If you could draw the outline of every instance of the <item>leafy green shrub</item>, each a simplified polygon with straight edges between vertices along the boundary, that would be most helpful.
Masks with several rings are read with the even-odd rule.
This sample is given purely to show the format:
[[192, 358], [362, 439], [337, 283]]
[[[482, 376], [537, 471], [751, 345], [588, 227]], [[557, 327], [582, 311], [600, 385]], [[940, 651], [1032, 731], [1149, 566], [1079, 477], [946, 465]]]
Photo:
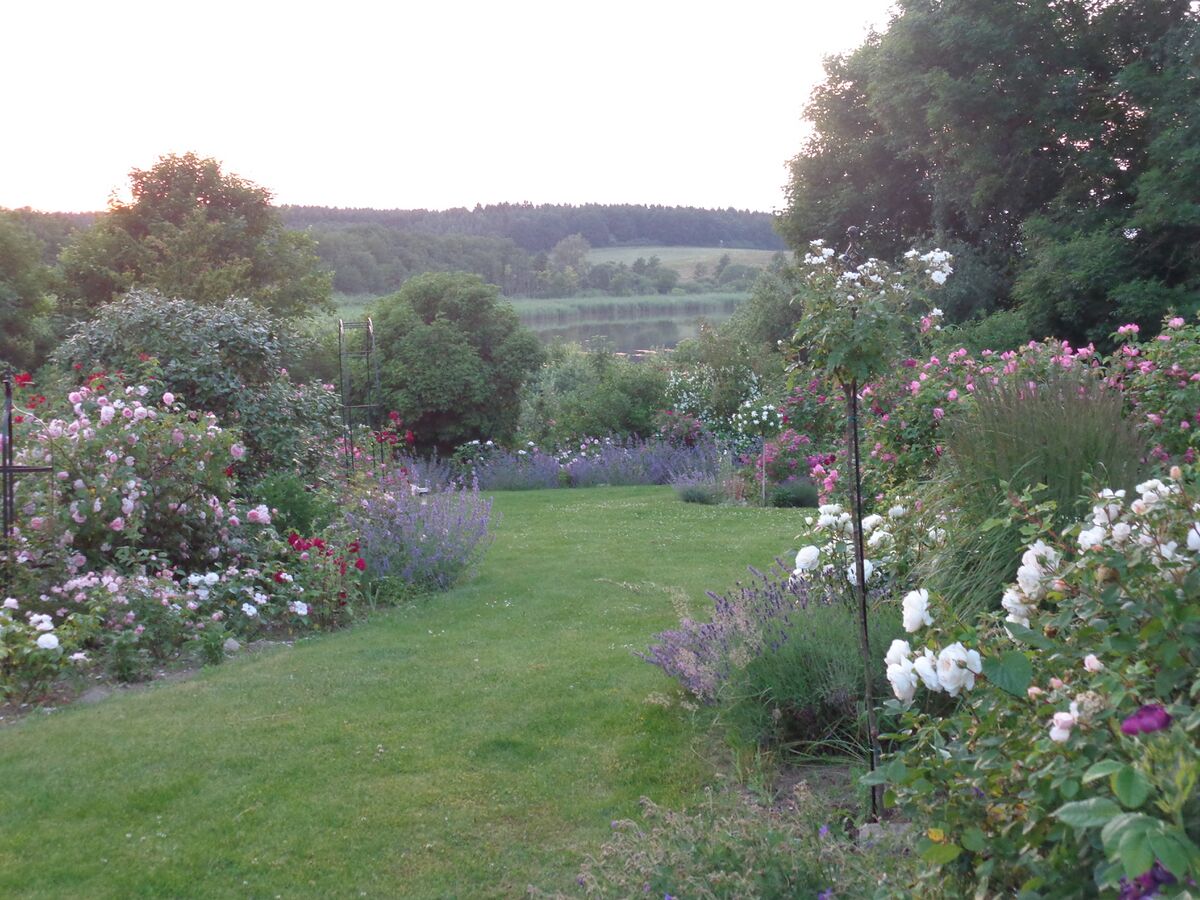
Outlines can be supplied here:
[[774, 507], [791, 508], [814, 508], [818, 506], [818, 489], [812, 481], [806, 478], [794, 478], [775, 485], [770, 489], [769, 500], [770, 505]]
[[997, 350], [1018, 347], [1028, 342], [1033, 336], [1024, 315], [1020, 310], [1001, 310], [981, 318], [972, 319], [959, 326], [950, 326], [942, 333], [940, 343], [945, 352], [964, 346], [975, 354], [985, 350]]
[[87, 370], [138, 372], [157, 385], [156, 391], [169, 390], [193, 409], [215, 414], [224, 426], [238, 426], [249, 452], [238, 468], [249, 473], [262, 473], [272, 469], [295, 468], [309, 471], [320, 468], [336, 433], [337, 398], [330, 385], [293, 385], [281, 365], [287, 329], [264, 310], [245, 300], [232, 299], [212, 307], [180, 299], [169, 299], [151, 291], [133, 291], [101, 308], [94, 320], [79, 325], [54, 353], [55, 362]]
[[[926, 523], [945, 537], [940, 546], [926, 556], [916, 576], [933, 591], [952, 599], [962, 614], [997, 607], [1000, 585], [1016, 566], [1022, 542], [1018, 527], [999, 525], [994, 518], [1007, 504], [1007, 495], [1046, 486], [1038, 498], [1054, 502], [1063, 517], [1078, 514], [1089, 479], [1127, 488], [1137, 482], [1145, 449], [1133, 425], [1122, 417], [1123, 398], [1092, 376], [1065, 373], [1038, 385], [1006, 383], [990, 387], [981, 386], [975, 393], [975, 403], [948, 420], [944, 435], [944, 455], [926, 497]], [[954, 523], [945, 529], [943, 520]]]
[[547, 362], [527, 385], [522, 396], [521, 432], [537, 443], [564, 443], [595, 435], [650, 437], [659, 429], [662, 410], [667, 406], [665, 375], [653, 365], [623, 359], [604, 349], [584, 351], [577, 343], [552, 347]]
[[330, 494], [314, 489], [295, 473], [285, 471], [271, 474], [253, 486], [250, 493], [254, 503], [263, 503], [274, 511], [273, 516], [276, 527], [281, 533], [296, 532], [302, 535], [312, 534], [321, 531], [331, 523], [336, 513], [336, 501]]
[[888, 796], [916, 820], [926, 835], [917, 846], [927, 867], [918, 885], [904, 896], [1123, 896], [1187, 896], [1188, 881], [1200, 878], [1200, 621], [1196, 473], [1174, 470], [1170, 479], [1144, 481], [1130, 503], [1125, 493], [1107, 490], [1096, 496], [1089, 520], [1052, 531], [1045, 506], [1022, 500], [1027, 548], [1004, 590], [1003, 611], [963, 621], [938, 597], [914, 590], [904, 601], [906, 630], [926, 643], [924, 649], [896, 640], [887, 653], [887, 672], [898, 700], [888, 702], [900, 719], [890, 736], [896, 756], [879, 770], [877, 780], [891, 784]]
[[421, 450], [436, 448], [445, 453], [472, 439], [511, 440], [519, 413], [519, 392], [524, 382], [542, 363], [542, 351], [535, 334], [521, 325], [511, 305], [501, 300], [497, 288], [475, 276], [462, 273], [430, 273], [411, 278], [399, 292], [379, 300], [373, 312], [383, 401], [388, 408], [398, 411], [414, 432]]

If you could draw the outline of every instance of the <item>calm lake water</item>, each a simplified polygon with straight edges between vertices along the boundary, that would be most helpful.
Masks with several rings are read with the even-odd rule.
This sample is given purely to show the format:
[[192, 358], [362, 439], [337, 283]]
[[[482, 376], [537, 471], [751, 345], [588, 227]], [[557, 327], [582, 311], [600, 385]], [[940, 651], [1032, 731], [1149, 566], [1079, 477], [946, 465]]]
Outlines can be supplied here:
[[[536, 333], [543, 342], [551, 343], [557, 340], [582, 343], [603, 341], [615, 351], [625, 353], [660, 348], [674, 348], [680, 341], [696, 337], [699, 331], [699, 318], [684, 319], [666, 319], [623, 322], [597, 322], [536, 329]], [[719, 313], [703, 317], [714, 324], [728, 318], [729, 314]]]

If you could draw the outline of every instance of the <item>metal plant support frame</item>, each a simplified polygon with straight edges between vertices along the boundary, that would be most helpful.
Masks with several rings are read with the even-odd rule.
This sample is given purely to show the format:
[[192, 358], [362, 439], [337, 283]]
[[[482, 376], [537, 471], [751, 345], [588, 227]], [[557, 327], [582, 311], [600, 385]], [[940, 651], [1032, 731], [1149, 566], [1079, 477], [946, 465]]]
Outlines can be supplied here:
[[[360, 449], [355, 445], [355, 429], [363, 425], [376, 432], [380, 426], [377, 398], [380, 391], [378, 366], [374, 356], [375, 342], [372, 318], [368, 317], [364, 321], [350, 322], [339, 319], [338, 326], [340, 391], [342, 403], [343, 461], [347, 475], [353, 473]], [[362, 448], [363, 455], [369, 460], [373, 472], [383, 461], [383, 445], [378, 441], [370, 441], [368, 448]], [[365, 385], [355, 384], [354, 360], [362, 360], [361, 377]]]
[[2, 524], [3, 562], [0, 566], [0, 593], [7, 597], [12, 581], [12, 533], [16, 523], [15, 494], [15, 484], [17, 475], [50, 472], [51, 466], [16, 466], [13, 442], [13, 374], [10, 368], [4, 375], [4, 406], [0, 437], [2, 444], [2, 455], [0, 459], [0, 478], [2, 482], [3, 504]]

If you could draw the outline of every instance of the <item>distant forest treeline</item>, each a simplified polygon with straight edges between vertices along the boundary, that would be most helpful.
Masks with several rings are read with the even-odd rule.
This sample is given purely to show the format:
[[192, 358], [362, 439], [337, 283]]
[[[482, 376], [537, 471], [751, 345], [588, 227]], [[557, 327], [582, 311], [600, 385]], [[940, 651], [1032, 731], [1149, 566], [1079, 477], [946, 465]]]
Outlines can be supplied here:
[[[500, 287], [507, 296], [571, 295], [577, 289], [597, 289], [610, 293], [607, 268], [596, 273], [604, 285], [591, 285], [583, 271], [576, 282], [564, 281], [562, 265], [554, 266], [551, 251], [567, 238], [578, 234], [592, 247], [640, 245], [692, 246], [784, 250], [769, 213], [684, 207], [588, 204], [580, 206], [516, 204], [503, 204], [441, 211], [350, 209], [287, 205], [279, 209], [286, 227], [308, 233], [316, 242], [316, 251], [323, 265], [333, 274], [333, 290], [346, 294], [386, 294], [397, 290], [411, 276], [428, 271], [468, 271]], [[73, 233], [91, 227], [103, 213], [44, 213], [27, 210], [12, 211], [40, 242], [45, 263], [53, 264]], [[654, 292], [662, 287], [633, 277], [634, 273], [616, 273], [631, 282], [615, 293]]]
[[762, 212], [622, 204], [542, 205], [507, 203], [441, 211], [411, 210], [340, 209], [305, 206], [285, 206], [280, 209], [285, 224], [291, 228], [321, 231], [367, 225], [380, 225], [401, 231], [440, 235], [464, 235], [508, 238], [529, 253], [548, 252], [565, 237], [578, 233], [593, 247], [645, 244], [782, 250], [786, 247], [773, 228], [773, 216]]
[[[564, 281], [563, 267], [553, 265], [552, 250], [576, 234], [593, 247], [620, 245], [698, 246], [781, 250], [785, 247], [773, 229], [772, 217], [766, 213], [681, 207], [588, 204], [584, 206], [501, 204], [443, 211], [351, 209], [287, 206], [280, 209], [286, 226], [307, 232], [317, 241], [317, 255], [333, 273], [334, 290], [348, 294], [384, 294], [397, 290], [410, 276], [427, 271], [468, 271], [500, 286], [506, 295], [572, 295], [578, 287], [609, 291], [609, 285], [589, 285], [581, 272], [569, 273]], [[662, 289], [639, 282], [618, 293]]]

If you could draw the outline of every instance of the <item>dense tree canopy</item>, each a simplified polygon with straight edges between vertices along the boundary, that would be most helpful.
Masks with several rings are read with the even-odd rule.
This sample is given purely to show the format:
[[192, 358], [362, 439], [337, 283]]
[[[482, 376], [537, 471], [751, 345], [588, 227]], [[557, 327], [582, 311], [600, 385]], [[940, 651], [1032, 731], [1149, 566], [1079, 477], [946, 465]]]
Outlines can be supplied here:
[[521, 325], [511, 305], [500, 300], [496, 288], [471, 275], [460, 273], [429, 273], [412, 278], [399, 292], [380, 300], [373, 314], [384, 403], [399, 413], [416, 434], [418, 445], [446, 450], [472, 439], [508, 440], [515, 432], [519, 411], [519, 392], [526, 379], [542, 362], [542, 351], [535, 335]]
[[42, 263], [42, 249], [40, 241], [24, 226], [17, 215], [0, 209], [0, 372], [6, 363], [20, 370], [36, 368], [45, 358], [53, 341], [53, 330], [50, 318], [54, 308], [53, 298], [49, 293], [50, 270]]
[[929, 239], [951, 246], [959, 262], [959, 276], [944, 297], [948, 313], [959, 320], [1018, 302], [1035, 332], [1076, 339], [1102, 339], [1122, 319], [1152, 325], [1169, 306], [1186, 312], [1200, 307], [1197, 123], [1200, 95], [1197, 61], [1198, 16], [1186, 0], [1066, 0], [1054, 3], [1013, 3], [1008, 0], [902, 0], [889, 28], [846, 56], [832, 59], [808, 107], [814, 135], [792, 163], [788, 209], [780, 228], [794, 247], [816, 237], [838, 240], [850, 224], [866, 225], [869, 250], [888, 257], [914, 241]]
[[283, 207], [282, 213], [287, 226], [310, 229], [318, 238], [334, 229], [370, 224], [405, 232], [507, 237], [529, 253], [548, 252], [562, 239], [577, 233], [593, 247], [628, 245], [722, 246], [782, 250], [769, 213], [732, 209], [710, 209], [627, 204], [539, 205], [528, 203], [502, 203], [466, 209], [430, 210], [331, 209], [322, 207]]
[[311, 237], [285, 229], [268, 190], [235, 175], [224, 173], [216, 160], [190, 154], [165, 156], [149, 169], [131, 171], [132, 202], [112, 201], [108, 212], [90, 230], [80, 233], [61, 254], [65, 295], [82, 314], [133, 288], [152, 288], [165, 295], [210, 304], [242, 296], [280, 316], [304, 315], [328, 306], [331, 280], [320, 268]]

